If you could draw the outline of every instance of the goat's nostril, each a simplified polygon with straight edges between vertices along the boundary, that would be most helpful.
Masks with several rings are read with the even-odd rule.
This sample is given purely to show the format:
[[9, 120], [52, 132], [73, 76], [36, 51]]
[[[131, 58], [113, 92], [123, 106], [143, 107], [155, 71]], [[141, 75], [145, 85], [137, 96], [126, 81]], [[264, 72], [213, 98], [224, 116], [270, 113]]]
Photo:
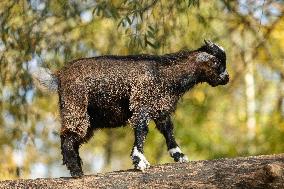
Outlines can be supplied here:
[[220, 76], [222, 79], [228, 79], [229, 77], [229, 75], [227, 71], [225, 71], [221, 73]]

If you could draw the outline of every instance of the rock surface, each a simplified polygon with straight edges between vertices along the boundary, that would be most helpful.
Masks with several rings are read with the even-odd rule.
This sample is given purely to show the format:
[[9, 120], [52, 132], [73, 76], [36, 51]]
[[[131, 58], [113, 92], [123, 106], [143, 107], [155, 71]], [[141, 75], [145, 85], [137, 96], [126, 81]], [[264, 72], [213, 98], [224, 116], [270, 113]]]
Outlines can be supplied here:
[[0, 188], [58, 188], [62, 189], [69, 188], [140, 188], [275, 188], [284, 189], [284, 154], [280, 154], [276, 155], [267, 155], [229, 159], [221, 159], [206, 161], [193, 161], [189, 163], [175, 163], [153, 166], [145, 171], [144, 173], [138, 171], [132, 170], [119, 171], [101, 174], [91, 175], [87, 175], [81, 178], [76, 179], [72, 178], [48, 178], [20, 180], [9, 180], [0, 182]]

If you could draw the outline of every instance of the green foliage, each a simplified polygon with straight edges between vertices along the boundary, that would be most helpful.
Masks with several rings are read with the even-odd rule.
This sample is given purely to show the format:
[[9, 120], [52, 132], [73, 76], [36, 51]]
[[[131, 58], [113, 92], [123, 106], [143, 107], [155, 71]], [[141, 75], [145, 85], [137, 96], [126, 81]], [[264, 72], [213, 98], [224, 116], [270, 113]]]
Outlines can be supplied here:
[[[199, 85], [182, 98], [173, 117], [176, 127], [175, 133], [182, 149], [192, 160], [260, 154], [279, 153], [283, 152], [284, 126], [284, 92], [283, 88], [284, 72], [283, 66], [284, 54], [284, 26], [283, 1], [273, 1], [258, 3], [254, 1], [222, 1], [176, 0], [172, 1], [160, 0], [147, 0], [67, 1], [19, 0], [15, 1], [3, 0], [0, 3], [0, 143], [0, 159], [1, 179], [9, 179], [19, 177], [26, 178], [40, 176], [61, 176], [68, 175], [65, 167], [61, 166], [60, 143], [59, 137], [60, 123], [57, 107], [57, 95], [44, 93], [36, 90], [32, 82], [30, 71], [39, 65], [58, 70], [73, 59], [104, 54], [124, 54], [145, 53], [160, 54], [173, 52], [185, 48], [193, 49], [199, 47], [205, 39], [210, 39], [225, 47], [227, 54], [228, 68], [231, 78], [230, 84], [224, 87], [212, 88], [205, 84]], [[81, 152], [85, 170], [90, 174], [96, 171], [106, 171], [130, 168], [131, 164], [129, 156], [133, 140], [133, 130], [129, 127], [98, 131], [90, 143], [83, 145]], [[146, 156], [151, 163], [162, 163], [172, 161], [168, 155], [163, 137], [156, 130], [152, 121], [145, 149]], [[250, 94], [248, 77], [252, 76], [255, 95]], [[33, 168], [41, 163], [47, 171], [39, 175], [34, 172], [41, 169]], [[251, 127], [250, 118], [256, 121], [252, 131]], [[250, 109], [248, 104], [255, 104], [255, 109]]]

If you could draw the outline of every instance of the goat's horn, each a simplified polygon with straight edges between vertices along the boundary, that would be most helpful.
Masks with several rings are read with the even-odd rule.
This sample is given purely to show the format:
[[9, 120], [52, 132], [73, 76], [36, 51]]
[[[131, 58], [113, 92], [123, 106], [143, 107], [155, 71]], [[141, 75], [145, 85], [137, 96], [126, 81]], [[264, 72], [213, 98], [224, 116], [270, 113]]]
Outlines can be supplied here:
[[209, 42], [205, 39], [204, 38], [204, 43], [207, 45], [209, 45]]
[[213, 46], [214, 44], [212, 41], [208, 40], [204, 40], [205, 44], [209, 46]]

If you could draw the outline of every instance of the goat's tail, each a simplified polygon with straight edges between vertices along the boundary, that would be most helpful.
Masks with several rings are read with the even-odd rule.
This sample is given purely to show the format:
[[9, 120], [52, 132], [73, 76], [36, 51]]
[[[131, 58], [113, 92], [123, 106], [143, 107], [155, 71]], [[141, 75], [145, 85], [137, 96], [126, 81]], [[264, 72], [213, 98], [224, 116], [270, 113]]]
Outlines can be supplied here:
[[39, 89], [45, 91], [49, 91], [56, 92], [58, 89], [58, 79], [49, 69], [40, 67], [41, 68], [39, 68], [32, 72], [32, 77], [35, 84]]

